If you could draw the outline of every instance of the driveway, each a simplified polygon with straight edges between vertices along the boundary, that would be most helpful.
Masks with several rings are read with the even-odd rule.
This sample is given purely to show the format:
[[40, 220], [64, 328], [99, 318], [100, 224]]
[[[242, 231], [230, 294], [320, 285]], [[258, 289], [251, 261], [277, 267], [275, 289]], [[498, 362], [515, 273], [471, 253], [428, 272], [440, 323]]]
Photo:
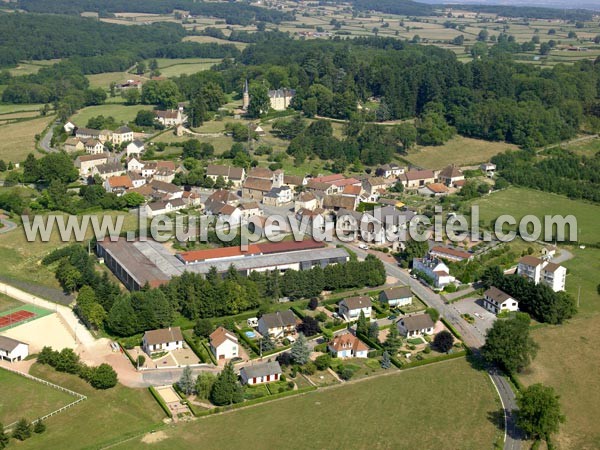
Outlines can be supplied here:
[[482, 299], [478, 297], [468, 297], [470, 298], [463, 299], [448, 306], [450, 306], [457, 310], [460, 315], [464, 314], [468, 314], [474, 318], [475, 322], [471, 325], [485, 336], [487, 332], [493, 325], [496, 319], [495, 315], [484, 308]]

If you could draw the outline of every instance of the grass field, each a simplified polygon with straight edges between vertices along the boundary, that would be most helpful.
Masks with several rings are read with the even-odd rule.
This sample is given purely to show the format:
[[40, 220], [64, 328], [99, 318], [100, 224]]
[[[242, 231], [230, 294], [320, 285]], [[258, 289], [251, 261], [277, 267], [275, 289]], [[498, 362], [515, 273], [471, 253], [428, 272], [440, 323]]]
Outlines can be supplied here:
[[596, 153], [600, 152], [600, 139], [597, 138], [595, 139], [579, 143], [572, 144], [566, 146], [567, 149], [579, 154], [588, 156], [589, 157], [593, 157]]
[[[343, 385], [226, 414], [183, 424], [175, 429], [166, 430], [167, 439], [151, 445], [156, 449], [189, 448], [199, 446], [209, 449], [236, 448], [280, 448], [299, 449], [308, 447], [333, 449], [352, 448], [417, 448], [424, 449], [445, 448], [480, 449], [491, 448], [497, 432], [495, 425], [488, 420], [488, 415], [500, 409], [494, 390], [486, 374], [475, 371], [462, 359], [445, 363]], [[133, 441], [117, 447], [123, 449], [132, 448]]]
[[511, 214], [518, 222], [523, 216], [531, 214], [541, 218], [545, 215], [574, 215], [577, 220], [579, 241], [593, 243], [600, 242], [600, 229], [597, 220], [600, 215], [600, 206], [583, 201], [571, 200], [561, 195], [523, 188], [512, 187], [505, 190], [493, 193], [485, 197], [471, 202], [480, 206], [480, 217], [484, 224], [489, 225], [492, 220], [503, 214]]
[[35, 135], [41, 133], [50, 122], [54, 120], [54, 116], [47, 116], [4, 125], [0, 125], [0, 135], [2, 138], [0, 141], [0, 152], [1, 158], [7, 161], [19, 162], [24, 160], [28, 154], [32, 152], [35, 154]]
[[185, 74], [192, 74], [201, 71], [210, 69], [214, 65], [219, 63], [222, 59], [207, 59], [199, 58], [177, 59], [167, 59], [161, 58], [157, 60], [161, 74], [161, 76], [168, 77], [173, 77]]
[[0, 384], [4, 393], [0, 398], [0, 420], [5, 426], [17, 421], [23, 417], [31, 421], [46, 414], [48, 414], [76, 400], [76, 398], [64, 392], [0, 368]]
[[45, 105], [41, 104], [2, 104], [0, 107], [0, 115], [17, 113], [20, 112], [34, 111], [38, 111]]
[[71, 117], [71, 121], [81, 126], [85, 127], [89, 119], [94, 116], [103, 115], [106, 117], [110, 116], [114, 117], [117, 122], [127, 123], [135, 119], [136, 115], [139, 110], [150, 110], [154, 108], [150, 105], [136, 105], [128, 106], [120, 104], [105, 104], [103, 105], [86, 107], [80, 110], [74, 115]]
[[54, 64], [60, 61], [60, 59], [54, 59], [52, 60], [28, 61], [24, 61], [20, 63], [14, 68], [9, 69], [10, 75], [15, 76], [28, 75], [37, 73], [41, 68], [49, 66]]
[[510, 149], [517, 149], [515, 145], [502, 142], [493, 142], [457, 136], [442, 146], [433, 146], [419, 147], [415, 150], [411, 150], [408, 155], [404, 159], [408, 160], [413, 165], [431, 169], [440, 169], [450, 164], [454, 164], [462, 166], [474, 165], [489, 161], [492, 156]]
[[37, 435], [19, 445], [21, 449], [60, 448], [80, 449], [87, 448], [101, 448], [102, 444], [133, 433], [149, 431], [164, 418], [164, 414], [147, 389], [128, 389], [120, 385], [106, 391], [96, 390], [76, 376], [57, 372], [50, 367], [35, 364], [30, 371], [32, 375], [42, 378], [87, 396], [87, 400], [72, 408], [47, 420], [47, 431], [42, 435]]
[[3, 294], [0, 294], [0, 312], [3, 312], [9, 310], [13, 308], [18, 307], [23, 305], [24, 304], [14, 299]]
[[104, 89], [108, 90], [112, 82], [117, 83], [122, 83], [129, 79], [139, 80], [141, 77], [130, 73], [124, 72], [109, 72], [97, 74], [87, 75], [86, 76], [90, 82], [90, 87], [100, 87]]

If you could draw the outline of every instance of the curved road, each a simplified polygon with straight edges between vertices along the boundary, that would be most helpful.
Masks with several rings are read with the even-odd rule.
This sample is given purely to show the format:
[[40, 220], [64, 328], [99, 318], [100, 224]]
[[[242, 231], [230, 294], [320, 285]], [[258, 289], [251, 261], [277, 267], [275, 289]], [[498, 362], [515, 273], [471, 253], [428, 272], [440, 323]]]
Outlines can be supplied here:
[[[445, 319], [454, 326], [461, 335], [465, 344], [477, 355], [485, 342], [485, 336], [478, 330], [463, 320], [456, 308], [445, 303], [440, 296], [427, 287], [411, 277], [408, 273], [389, 261], [380, 252], [372, 252], [382, 260], [388, 274], [396, 278], [406, 285], [410, 286], [413, 292], [417, 294], [427, 305], [436, 308]], [[504, 450], [516, 450], [521, 449], [522, 433], [516, 425], [516, 417], [514, 413], [517, 407], [515, 394], [507, 377], [495, 367], [488, 368], [488, 373], [498, 393], [504, 410], [505, 422]], [[353, 245], [342, 243], [344, 245], [351, 247], [354, 252], [364, 258], [369, 253]]]

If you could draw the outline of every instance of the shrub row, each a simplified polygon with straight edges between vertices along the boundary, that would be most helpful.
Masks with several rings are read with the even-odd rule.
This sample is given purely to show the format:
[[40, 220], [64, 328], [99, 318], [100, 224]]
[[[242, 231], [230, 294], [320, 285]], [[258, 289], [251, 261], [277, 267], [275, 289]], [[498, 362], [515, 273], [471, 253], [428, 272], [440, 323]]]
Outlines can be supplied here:
[[444, 317], [440, 317], [442, 322], [451, 333], [458, 339], [462, 341], [462, 338], [460, 334], [455, 328], [455, 327], [448, 322]]
[[203, 341], [202, 344], [203, 347], [211, 361], [214, 365], [218, 365], [218, 363], [215, 357], [209, 347], [207, 343]]
[[461, 351], [445, 355], [441, 355], [436, 357], [419, 360], [404, 364], [401, 368], [404, 369], [412, 368], [425, 365], [432, 363], [464, 357], [466, 355], [466, 351], [463, 350]]
[[260, 354], [260, 350], [256, 343], [252, 340], [247, 337], [244, 332], [236, 328], [234, 331], [246, 345], [254, 354], [258, 356]]
[[298, 307], [294, 305], [295, 306], [291, 306], [290, 309], [293, 313], [301, 319], [305, 319], [303, 318], [307, 315], [302, 311]]
[[152, 385], [148, 389], [154, 398], [159, 404], [165, 413], [169, 418], [172, 418], [172, 414], [168, 407], [161, 396], [158, 393]]
[[186, 343], [189, 347], [200, 360], [203, 363], [207, 363], [209, 359], [207, 352], [205, 347], [199, 348], [194, 341], [193, 338], [191, 338], [185, 334], [183, 334], [184, 339]]

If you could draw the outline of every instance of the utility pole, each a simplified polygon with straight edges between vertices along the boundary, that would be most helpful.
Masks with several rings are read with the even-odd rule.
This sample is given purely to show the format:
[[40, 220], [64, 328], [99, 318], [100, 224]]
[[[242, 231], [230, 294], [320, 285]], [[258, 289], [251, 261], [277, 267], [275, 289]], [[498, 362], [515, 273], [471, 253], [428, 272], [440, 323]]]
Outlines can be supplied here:
[[579, 286], [578, 289], [577, 307], [578, 309], [580, 305], [580, 298], [581, 290], [581, 286]]

